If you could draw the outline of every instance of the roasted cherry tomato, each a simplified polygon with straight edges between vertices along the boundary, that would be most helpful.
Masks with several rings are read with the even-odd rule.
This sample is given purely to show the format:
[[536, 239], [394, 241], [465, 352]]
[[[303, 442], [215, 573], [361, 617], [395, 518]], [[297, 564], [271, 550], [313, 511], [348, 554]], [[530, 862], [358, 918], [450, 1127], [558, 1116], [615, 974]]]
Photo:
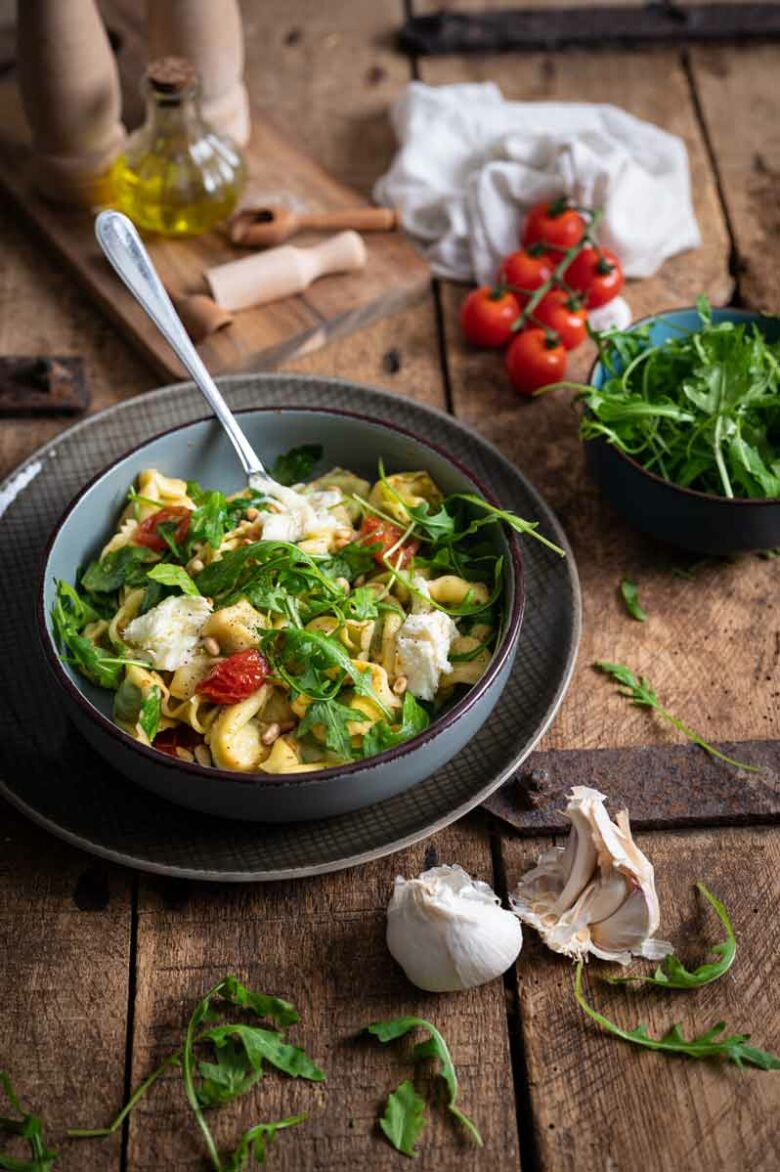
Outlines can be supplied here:
[[624, 283], [624, 275], [619, 261], [616, 255], [606, 248], [585, 247], [574, 259], [566, 272], [566, 281], [573, 288], [582, 293], [589, 308], [596, 308], [606, 304], [619, 295]]
[[172, 538], [178, 547], [186, 538], [189, 530], [191, 517], [191, 510], [183, 507], [171, 507], [161, 509], [143, 520], [135, 531], [132, 539], [134, 544], [141, 545], [157, 552], [162, 552], [167, 548], [167, 544], [158, 531], [160, 524], [176, 522], [176, 527]]
[[[402, 537], [403, 529], [379, 517], [372, 515], [367, 515], [363, 522], [358, 540], [361, 544], [370, 545], [378, 544], [380, 548], [374, 552], [373, 556], [378, 565], [384, 566], [384, 558], [387, 553]], [[391, 561], [394, 568], [399, 568], [399, 554], [400, 556], [400, 568], [405, 568], [416, 554], [419, 547], [419, 541], [415, 539], [408, 539], [391, 556]]]
[[583, 216], [564, 199], [543, 202], [532, 207], [526, 219], [522, 233], [522, 242], [525, 247], [538, 243], [553, 247], [553, 257], [561, 258], [562, 252], [572, 247], [580, 241], [585, 233], [586, 225]]
[[269, 674], [268, 664], [257, 649], [248, 649], [231, 655], [217, 663], [205, 677], [196, 686], [196, 692], [217, 704], [230, 705], [239, 703], [260, 688]]
[[511, 327], [521, 312], [519, 303], [514, 294], [500, 287], [492, 289], [487, 285], [472, 291], [463, 302], [460, 312], [460, 322], [462, 331], [467, 341], [473, 345], [483, 347], [501, 347], [512, 338]]
[[177, 749], [181, 748], [190, 752], [199, 744], [203, 743], [203, 737], [188, 725], [180, 723], [175, 726], [160, 731], [154, 739], [153, 747], [159, 751], [174, 757], [178, 757]]
[[512, 386], [521, 394], [530, 395], [540, 388], [562, 380], [565, 374], [567, 361], [564, 347], [552, 332], [541, 328], [533, 328], [522, 331], [511, 343], [506, 353], [506, 366]]
[[[525, 290], [532, 292], [540, 288], [552, 275], [554, 263], [541, 245], [527, 249], [521, 249], [511, 254], [503, 261], [499, 271], [499, 280], [517, 290]], [[518, 293], [521, 304], [528, 300]]]
[[587, 336], [587, 311], [578, 297], [560, 289], [551, 289], [543, 298], [539, 304], [533, 311], [533, 316], [544, 325], [557, 333], [564, 347], [568, 350], [574, 349], [582, 343]]

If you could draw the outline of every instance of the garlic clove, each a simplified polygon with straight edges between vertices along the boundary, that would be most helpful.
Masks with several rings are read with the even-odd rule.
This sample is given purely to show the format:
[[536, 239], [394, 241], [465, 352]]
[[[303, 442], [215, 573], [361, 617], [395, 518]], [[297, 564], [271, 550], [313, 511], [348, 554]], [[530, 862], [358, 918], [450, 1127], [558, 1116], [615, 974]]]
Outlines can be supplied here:
[[661, 921], [652, 865], [633, 841], [627, 811], [619, 812], [614, 823], [604, 807], [605, 795], [587, 787], [573, 787], [565, 814], [573, 825], [565, 848], [554, 848], [540, 856], [536, 867], [521, 878], [509, 903], [518, 918], [536, 928], [549, 948], [575, 958], [590, 954], [627, 965], [633, 955], [657, 958], [667, 954], [671, 946], [652, 938]]
[[514, 963], [522, 947], [522, 929], [517, 917], [500, 906], [500, 901], [488, 884], [471, 878], [463, 868], [455, 865], [431, 868], [415, 879], [396, 878], [393, 895], [388, 909], [386, 938], [389, 950], [413, 984], [427, 991], [436, 992], [456, 991], [478, 986], [500, 975]]

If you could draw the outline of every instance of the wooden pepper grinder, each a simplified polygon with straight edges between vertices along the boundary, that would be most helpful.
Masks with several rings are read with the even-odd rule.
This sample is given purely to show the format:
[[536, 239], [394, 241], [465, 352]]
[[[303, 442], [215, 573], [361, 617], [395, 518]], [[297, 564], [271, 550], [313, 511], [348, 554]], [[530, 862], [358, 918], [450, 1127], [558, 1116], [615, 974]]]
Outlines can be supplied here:
[[124, 129], [120, 120], [120, 90], [117, 66], [94, 0], [26, 0], [18, 5], [18, 60], [20, 88], [25, 111], [32, 133], [32, 177], [36, 187], [50, 200], [86, 208], [106, 201], [109, 195], [108, 173], [124, 142]]
[[229, 136], [240, 146], [246, 145], [251, 131], [248, 95], [243, 81], [244, 57], [243, 29], [237, 0], [147, 0], [147, 20], [150, 58], [172, 55], [184, 57], [194, 65], [201, 81], [201, 108], [205, 119], [219, 131]]

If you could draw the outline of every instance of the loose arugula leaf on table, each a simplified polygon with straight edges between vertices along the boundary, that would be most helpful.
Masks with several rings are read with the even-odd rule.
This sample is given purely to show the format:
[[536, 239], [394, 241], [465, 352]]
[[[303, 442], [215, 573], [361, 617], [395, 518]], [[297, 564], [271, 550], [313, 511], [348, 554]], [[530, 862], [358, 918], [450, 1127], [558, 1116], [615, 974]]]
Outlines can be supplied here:
[[761, 772], [761, 767], [738, 761], [724, 754], [670, 713], [663, 707], [646, 677], [637, 678], [627, 666], [606, 661], [597, 661], [593, 666], [597, 670], [608, 675], [618, 683], [620, 694], [631, 700], [635, 706], [649, 708], [653, 710], [690, 740], [706, 751], [709, 755], [737, 768], [752, 772]]
[[607, 983], [615, 985], [648, 984], [669, 989], [680, 989], [687, 990], [701, 987], [719, 979], [732, 967], [736, 954], [736, 939], [731, 921], [724, 904], [713, 895], [702, 881], [698, 881], [696, 886], [713, 908], [726, 931], [726, 940], [712, 946], [710, 950], [718, 957], [718, 961], [704, 962], [693, 970], [688, 970], [675, 954], [668, 954], [652, 976], [603, 977]]
[[200, 590], [185, 568], [175, 564], [162, 562], [156, 565], [147, 572], [147, 578], [162, 585], [178, 588], [185, 595], [196, 597], [200, 596]]
[[574, 992], [576, 1000], [582, 1010], [605, 1031], [629, 1043], [668, 1054], [675, 1054], [695, 1059], [717, 1058], [726, 1060], [740, 1067], [753, 1066], [766, 1071], [780, 1068], [780, 1058], [748, 1045], [750, 1038], [748, 1034], [725, 1034], [725, 1022], [719, 1022], [704, 1032], [689, 1039], [684, 1038], [679, 1025], [675, 1024], [660, 1038], [653, 1038], [648, 1034], [646, 1025], [641, 1024], [632, 1030], [626, 1030], [612, 1022], [590, 1006], [584, 996], [582, 988], [583, 962], [580, 958], [576, 968]]
[[0, 1168], [9, 1172], [51, 1172], [58, 1152], [48, 1148], [44, 1138], [42, 1122], [38, 1116], [23, 1110], [10, 1078], [5, 1072], [0, 1072], [0, 1085], [14, 1115], [0, 1115], [0, 1134], [19, 1137], [28, 1143], [30, 1150], [30, 1159], [23, 1159], [0, 1151]]
[[620, 593], [627, 612], [635, 620], [643, 622], [647, 620], [647, 615], [639, 602], [638, 591], [638, 586], [630, 580], [623, 578], [620, 584]]
[[277, 457], [271, 469], [271, 475], [279, 484], [290, 486], [307, 480], [322, 455], [323, 449], [322, 445], [316, 444], [306, 444], [295, 448]]
[[[304, 1115], [256, 1125], [242, 1135], [234, 1151], [223, 1155], [219, 1150], [206, 1118], [208, 1110], [230, 1103], [253, 1087], [262, 1076], [265, 1063], [295, 1078], [322, 1082], [324, 1074], [301, 1049], [285, 1041], [282, 1030], [298, 1021], [297, 1011], [288, 1001], [250, 990], [232, 975], [218, 983], [198, 1002], [189, 1020], [183, 1045], [164, 1060], [135, 1090], [122, 1110], [108, 1127], [100, 1129], [72, 1129], [67, 1134], [73, 1138], [94, 1138], [115, 1133], [133, 1109], [166, 1070], [180, 1068], [186, 1096], [205, 1141], [212, 1168], [217, 1172], [242, 1172], [252, 1155], [262, 1163], [267, 1147], [277, 1131], [303, 1121]], [[219, 1015], [232, 1006], [247, 1011], [259, 1019], [271, 1020], [280, 1028], [275, 1030], [240, 1022], [218, 1023]]]
[[379, 1120], [380, 1128], [393, 1146], [404, 1155], [414, 1157], [418, 1155], [415, 1145], [425, 1126], [425, 1101], [416, 1091], [411, 1081], [405, 1079], [387, 1098], [384, 1115]]
[[242, 1136], [236, 1148], [228, 1157], [224, 1166], [224, 1172], [242, 1172], [249, 1167], [249, 1160], [252, 1155], [257, 1163], [264, 1164], [267, 1151], [267, 1145], [271, 1143], [278, 1131], [303, 1122], [308, 1118], [304, 1113], [284, 1119], [270, 1123], [259, 1123], [248, 1129]]
[[[364, 1030], [384, 1044], [397, 1039], [418, 1028], [423, 1030], [429, 1035], [427, 1039], [414, 1047], [413, 1056], [416, 1060], [433, 1059], [440, 1063], [440, 1074], [448, 1090], [448, 1110], [464, 1128], [471, 1141], [481, 1147], [483, 1142], [477, 1127], [457, 1106], [458, 1083], [454, 1065], [445, 1040], [433, 1024], [426, 1020], [415, 1017], [405, 1017], [372, 1023]], [[392, 1135], [386, 1127], [382, 1128], [391, 1143], [395, 1144], [394, 1135], [405, 1136], [406, 1128], [413, 1129], [419, 1112], [416, 1100], [405, 1091], [400, 1094], [403, 1083], [394, 1092], [393, 1106], [386, 1105], [385, 1119], [390, 1111], [392, 1121]]]

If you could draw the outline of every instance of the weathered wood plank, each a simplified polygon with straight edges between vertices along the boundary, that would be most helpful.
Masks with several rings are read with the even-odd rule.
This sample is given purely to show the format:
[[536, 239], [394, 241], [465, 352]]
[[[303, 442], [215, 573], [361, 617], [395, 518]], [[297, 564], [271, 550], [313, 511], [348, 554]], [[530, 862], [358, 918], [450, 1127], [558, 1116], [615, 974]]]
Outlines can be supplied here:
[[[434, 848], [441, 862], [458, 861], [472, 873], [491, 882], [490, 852], [484, 834], [462, 824], [439, 835], [435, 841], [355, 871], [290, 884], [228, 889], [141, 880], [133, 1080], [141, 1078], [178, 1042], [192, 1005], [212, 984], [232, 972], [252, 987], [289, 998], [298, 1006], [303, 1021], [289, 1033], [325, 1069], [329, 1081], [319, 1086], [304, 1085], [271, 1073], [243, 1106], [225, 1112], [218, 1131], [225, 1144], [248, 1124], [306, 1110], [311, 1118], [293, 1133], [278, 1136], [272, 1163], [281, 1172], [312, 1168], [397, 1168], [399, 1157], [378, 1133], [375, 1120], [386, 1095], [409, 1073], [408, 1049], [356, 1039], [356, 1034], [372, 1020], [412, 1014], [432, 1019], [450, 1044], [462, 1086], [461, 1101], [483, 1132], [485, 1147], [481, 1152], [462, 1144], [440, 1111], [433, 1112], [421, 1142], [420, 1168], [518, 1169], [518, 1145], [502, 983], [496, 982], [468, 994], [435, 996], [415, 991], [389, 957], [384, 941], [385, 912], [395, 873], [415, 874], [434, 861]], [[135, 1172], [162, 1168], [174, 1172], [201, 1168], [198, 1141], [174, 1075], [137, 1112], [130, 1129], [128, 1164]]]
[[[536, 1146], [542, 1170], [649, 1168], [656, 1172], [777, 1168], [780, 1146], [776, 1123], [780, 1109], [780, 1083], [775, 1074], [667, 1057], [638, 1049], [602, 1033], [582, 1013], [573, 999], [573, 970], [565, 958], [550, 953], [529, 928], [517, 969]], [[598, 981], [597, 973], [616, 970], [595, 961], [589, 969], [587, 996], [607, 1017], [632, 1029], [644, 1020], [653, 1036], [679, 1020], [686, 1037], [724, 1019], [731, 1032], [750, 1032], [756, 1045], [780, 1054], [780, 1037], [775, 974], [780, 934], [780, 839], [771, 830], [743, 829], [716, 832], [644, 834], [637, 839], [654, 864], [662, 912], [662, 935], [672, 940], [688, 964], [695, 965], [723, 934], [719, 924], [690, 889], [701, 878], [730, 910], [738, 941], [737, 959], [727, 977], [694, 993], [619, 992]], [[510, 889], [545, 844], [509, 839], [502, 844]]]
[[2, 802], [0, 806], [0, 959], [3, 1011], [0, 1021], [0, 1067], [10, 1075], [23, 1104], [43, 1117], [47, 1139], [62, 1151], [56, 1167], [64, 1172], [111, 1172], [120, 1168], [121, 1135], [80, 1145], [61, 1142], [66, 1126], [101, 1126], [123, 1097], [128, 997], [132, 880], [130, 873], [92, 859], [45, 834]]
[[747, 305], [776, 312], [780, 303], [780, 276], [778, 272], [778, 237], [780, 233], [780, 204], [776, 195], [780, 170], [780, 131], [777, 114], [777, 79], [780, 72], [780, 46], [769, 44], [757, 47], [693, 49], [690, 58], [692, 74], [715, 158], [736, 247], [741, 298]]

